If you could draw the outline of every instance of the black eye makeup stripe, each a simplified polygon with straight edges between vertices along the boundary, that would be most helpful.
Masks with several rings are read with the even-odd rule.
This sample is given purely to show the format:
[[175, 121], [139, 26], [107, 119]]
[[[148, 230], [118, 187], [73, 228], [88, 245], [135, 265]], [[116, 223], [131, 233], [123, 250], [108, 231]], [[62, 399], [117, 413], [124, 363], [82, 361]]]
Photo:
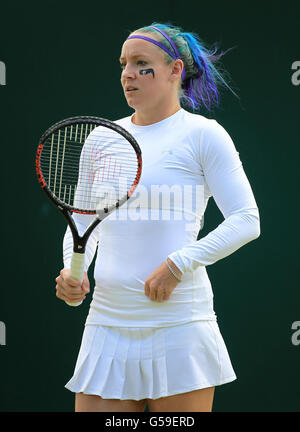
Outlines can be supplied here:
[[144, 69], [139, 71], [140, 75], [145, 75], [149, 73], [152, 73], [154, 79], [155, 75], [154, 71], [151, 67], [150, 69]]

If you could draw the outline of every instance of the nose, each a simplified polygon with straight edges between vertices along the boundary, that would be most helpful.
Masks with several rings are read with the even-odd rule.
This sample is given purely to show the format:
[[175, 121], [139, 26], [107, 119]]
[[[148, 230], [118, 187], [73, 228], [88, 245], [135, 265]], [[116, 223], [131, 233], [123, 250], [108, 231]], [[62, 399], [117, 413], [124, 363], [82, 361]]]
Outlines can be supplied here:
[[136, 74], [133, 68], [127, 65], [126, 65], [122, 71], [122, 79], [132, 78], [130, 79], [132, 79], [136, 78]]

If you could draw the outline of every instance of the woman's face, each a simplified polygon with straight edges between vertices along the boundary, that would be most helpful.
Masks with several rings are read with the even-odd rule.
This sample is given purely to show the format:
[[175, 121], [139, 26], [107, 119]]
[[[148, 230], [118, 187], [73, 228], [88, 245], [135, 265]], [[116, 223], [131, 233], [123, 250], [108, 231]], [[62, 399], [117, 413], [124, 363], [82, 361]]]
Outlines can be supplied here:
[[[176, 89], [174, 83], [179, 78], [172, 73], [172, 63], [167, 66], [163, 51], [156, 45], [142, 39], [131, 39], [126, 41], [123, 45], [120, 60], [122, 71], [121, 78], [121, 82], [128, 105], [136, 110], [147, 111], [154, 109], [159, 106], [162, 101], [166, 102], [166, 98], [173, 97], [173, 93]], [[152, 69], [154, 74], [150, 72], [141, 75], [140, 70]], [[129, 91], [128, 87], [133, 87], [138, 90]], [[142, 35], [142, 33], [133, 33]]]

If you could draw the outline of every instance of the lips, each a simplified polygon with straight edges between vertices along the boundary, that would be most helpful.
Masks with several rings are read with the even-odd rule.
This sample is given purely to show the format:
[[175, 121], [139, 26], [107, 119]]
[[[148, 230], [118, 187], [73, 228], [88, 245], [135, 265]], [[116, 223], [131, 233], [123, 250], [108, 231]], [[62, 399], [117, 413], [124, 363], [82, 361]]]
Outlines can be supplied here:
[[129, 92], [138, 90], [138, 89], [132, 86], [127, 86], [125, 89], [126, 92]]

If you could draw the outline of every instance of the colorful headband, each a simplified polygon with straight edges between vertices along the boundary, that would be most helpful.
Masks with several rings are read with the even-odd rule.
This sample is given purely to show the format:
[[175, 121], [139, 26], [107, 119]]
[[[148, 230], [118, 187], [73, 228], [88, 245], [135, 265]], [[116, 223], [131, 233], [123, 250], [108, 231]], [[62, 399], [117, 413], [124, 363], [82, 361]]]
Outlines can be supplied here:
[[[146, 37], [147, 36], [134, 35], [127, 38], [128, 39], [138, 38], [146, 40], [158, 46], [166, 52], [174, 59], [176, 60], [181, 58], [175, 45], [171, 39], [170, 39], [166, 33], [156, 27], [152, 26], [148, 26], [158, 31], [168, 40], [172, 47], [174, 51], [174, 53], [172, 52], [159, 42], [153, 39]], [[182, 81], [184, 81], [186, 75], [184, 66], [183, 65], [182, 77]]]

